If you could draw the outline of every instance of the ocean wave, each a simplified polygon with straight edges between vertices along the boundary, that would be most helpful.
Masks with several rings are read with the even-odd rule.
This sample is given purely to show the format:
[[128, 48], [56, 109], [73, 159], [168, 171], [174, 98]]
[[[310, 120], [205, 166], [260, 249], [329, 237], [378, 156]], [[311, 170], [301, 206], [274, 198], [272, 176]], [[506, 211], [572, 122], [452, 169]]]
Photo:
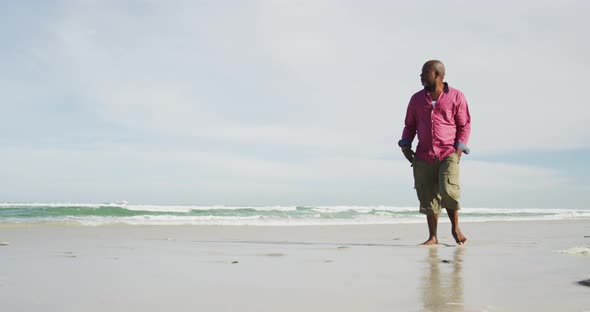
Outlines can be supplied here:
[[[199, 225], [319, 225], [378, 224], [391, 224], [423, 222], [423, 215], [419, 214], [416, 207], [374, 206], [354, 206], [350, 205], [330, 206], [263, 206], [187, 205], [140, 205], [123, 203], [0, 203], [0, 223], [25, 223], [72, 222], [84, 225], [95, 225], [119, 223], [131, 224], [162, 225], [192, 224]], [[461, 212], [462, 222], [512, 221], [562, 220], [590, 219], [589, 209], [494, 208], [462, 208]]]

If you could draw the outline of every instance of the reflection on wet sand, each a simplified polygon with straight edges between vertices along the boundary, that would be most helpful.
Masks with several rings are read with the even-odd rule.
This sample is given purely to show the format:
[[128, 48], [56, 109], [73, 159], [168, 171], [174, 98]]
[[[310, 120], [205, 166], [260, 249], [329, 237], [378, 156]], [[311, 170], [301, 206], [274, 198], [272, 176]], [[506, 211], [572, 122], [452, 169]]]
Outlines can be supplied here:
[[430, 247], [428, 250], [428, 255], [425, 261], [430, 265], [423, 276], [421, 285], [423, 305], [425, 311], [442, 311], [457, 312], [464, 311], [463, 287], [462, 264], [465, 247], [456, 247], [453, 253], [453, 260], [449, 261], [440, 259], [438, 253], [438, 247]]

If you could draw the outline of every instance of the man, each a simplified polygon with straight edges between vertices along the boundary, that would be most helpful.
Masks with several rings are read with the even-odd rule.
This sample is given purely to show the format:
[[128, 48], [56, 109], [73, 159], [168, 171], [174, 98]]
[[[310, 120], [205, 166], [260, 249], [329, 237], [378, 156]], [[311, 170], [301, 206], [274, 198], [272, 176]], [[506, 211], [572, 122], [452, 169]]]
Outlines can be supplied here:
[[[462, 153], [469, 154], [467, 146], [470, 133], [470, 117], [467, 102], [462, 92], [451, 87], [443, 81], [445, 74], [445, 68], [442, 62], [434, 59], [425, 63], [422, 68], [421, 81], [424, 89], [414, 94], [409, 103], [405, 119], [405, 125], [399, 145], [405, 157], [412, 163], [415, 186], [420, 204], [420, 212], [426, 215], [429, 232], [429, 237], [422, 245], [438, 244], [437, 233], [438, 216], [442, 207], [446, 210], [452, 225], [451, 232], [457, 244], [462, 245], [468, 240], [462, 233], [459, 227], [458, 215], [460, 191], [459, 180], [459, 163]], [[411, 149], [413, 138], [418, 134], [418, 143], [415, 154]]]

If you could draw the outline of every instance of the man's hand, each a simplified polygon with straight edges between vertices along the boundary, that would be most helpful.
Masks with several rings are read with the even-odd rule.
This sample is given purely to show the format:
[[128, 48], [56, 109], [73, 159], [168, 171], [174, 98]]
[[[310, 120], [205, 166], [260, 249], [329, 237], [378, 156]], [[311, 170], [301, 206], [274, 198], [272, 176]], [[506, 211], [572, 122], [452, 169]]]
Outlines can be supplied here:
[[404, 147], [403, 146], [402, 151], [406, 159], [411, 163], [412, 163], [415, 153], [412, 151], [410, 147]]
[[459, 159], [460, 159], [463, 151], [459, 148], [457, 149], [456, 149], [455, 153], [456, 153]]

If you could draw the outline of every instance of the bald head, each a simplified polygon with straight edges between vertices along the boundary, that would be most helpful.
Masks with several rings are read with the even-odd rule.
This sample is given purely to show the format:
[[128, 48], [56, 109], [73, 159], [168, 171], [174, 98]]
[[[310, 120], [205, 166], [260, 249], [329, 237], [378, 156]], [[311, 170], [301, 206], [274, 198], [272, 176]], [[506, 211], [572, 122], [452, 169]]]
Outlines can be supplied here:
[[443, 79], [444, 79], [445, 73], [445, 69], [444, 65], [441, 61], [437, 60], [431, 60], [427, 62], [423, 65], [423, 69], [430, 70], [434, 71], [437, 74]]
[[423, 65], [422, 69], [421, 78], [421, 82], [424, 87], [431, 92], [433, 92], [438, 89], [442, 90], [444, 84], [443, 82], [445, 74], [445, 68], [442, 62], [437, 60], [430, 60]]

